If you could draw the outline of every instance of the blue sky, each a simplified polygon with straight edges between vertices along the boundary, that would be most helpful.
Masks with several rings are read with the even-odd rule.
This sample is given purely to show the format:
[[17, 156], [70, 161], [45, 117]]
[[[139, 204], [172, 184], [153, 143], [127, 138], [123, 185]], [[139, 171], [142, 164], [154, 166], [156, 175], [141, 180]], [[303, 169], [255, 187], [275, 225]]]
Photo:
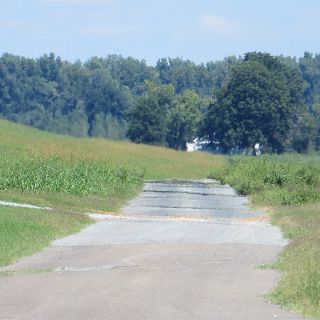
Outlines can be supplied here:
[[159, 57], [181, 57], [192, 60], [198, 63], [221, 59], [229, 55], [240, 55], [248, 51], [265, 51], [275, 54], [302, 56], [304, 51], [320, 53], [320, 0], [270, 0], [266, 1], [248, 0], [210, 0], [160, 0], [12, 0], [10, 1], [1, 1], [0, 20], [0, 53], [7, 52], [32, 57], [37, 57], [45, 53], [53, 52], [65, 59], [73, 61], [77, 59], [85, 60], [92, 56], [105, 56], [109, 54], [119, 54], [146, 60], [148, 64], [155, 64]]

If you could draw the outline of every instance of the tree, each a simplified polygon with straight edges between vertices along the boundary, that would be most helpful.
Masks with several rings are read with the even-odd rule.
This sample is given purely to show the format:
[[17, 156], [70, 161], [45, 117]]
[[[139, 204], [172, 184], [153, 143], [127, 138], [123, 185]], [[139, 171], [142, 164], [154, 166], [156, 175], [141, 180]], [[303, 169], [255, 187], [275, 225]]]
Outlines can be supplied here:
[[69, 125], [68, 128], [69, 134], [79, 137], [83, 137], [88, 135], [88, 131], [89, 127], [86, 115], [83, 101], [78, 101], [76, 105], [76, 107], [74, 111], [70, 113], [68, 117], [69, 121]]
[[[0, 59], [0, 116], [12, 120], [42, 129], [60, 133], [81, 136], [91, 134], [95, 125], [97, 114], [102, 114], [105, 122], [109, 122], [107, 132], [102, 134], [114, 137], [124, 137], [124, 115], [133, 99], [128, 88], [120, 84], [117, 80], [113, 79], [109, 71], [106, 67], [103, 59], [93, 58], [91, 62], [84, 65], [80, 62], [71, 63], [64, 61], [52, 54], [43, 56], [37, 59], [30, 59], [8, 54], [4, 54]], [[111, 135], [110, 130], [115, 130]]]
[[196, 136], [200, 117], [201, 99], [194, 91], [188, 90], [182, 94], [177, 97], [174, 108], [169, 111], [168, 120], [168, 129], [167, 138], [168, 146], [175, 149], [180, 150], [185, 150], [187, 142], [191, 142]]
[[314, 135], [314, 140], [313, 142], [316, 150], [320, 151], [320, 103], [319, 103], [312, 106], [310, 112], [311, 119], [313, 120], [314, 127], [315, 133], [313, 130], [312, 132]]
[[306, 52], [303, 57], [299, 59], [299, 66], [307, 85], [304, 92], [304, 98], [306, 105], [310, 107], [315, 104], [320, 103], [320, 54], [315, 55], [315, 56], [308, 52]]
[[92, 121], [91, 129], [91, 135], [97, 137], [102, 137], [115, 140], [122, 139], [124, 139], [126, 134], [125, 124], [124, 121], [119, 120], [111, 115], [102, 113], [97, 113], [93, 122]]
[[297, 152], [302, 153], [306, 153], [312, 148], [314, 149], [316, 143], [317, 137], [317, 126], [316, 119], [309, 112], [305, 111], [305, 112], [301, 114], [293, 131], [292, 146]]
[[144, 82], [147, 80], [154, 82], [157, 82], [158, 75], [154, 67], [147, 66], [145, 61], [132, 58], [133, 57], [124, 58], [120, 55], [108, 55], [106, 59], [94, 57], [87, 61], [85, 65], [88, 69], [93, 70], [103, 69], [111, 74], [113, 79], [117, 81], [123, 86], [127, 87], [134, 95], [139, 95], [143, 92]]
[[268, 54], [254, 52], [246, 54], [243, 61], [233, 67], [230, 78], [218, 93], [216, 102], [209, 106], [204, 126], [205, 136], [212, 141], [219, 142], [226, 151], [236, 148], [251, 149], [257, 141], [276, 152], [282, 152], [288, 144], [290, 131], [303, 109], [302, 95], [304, 86], [303, 80], [297, 70], [281, 63], [278, 59]]
[[222, 61], [218, 61], [212, 62], [213, 61], [208, 62], [206, 66], [211, 79], [212, 79], [212, 85], [214, 89], [220, 89], [225, 81], [229, 78], [232, 70], [232, 67], [240, 62], [241, 61], [234, 56], [230, 56], [226, 58], [225, 57]]
[[213, 79], [209, 73], [207, 67], [202, 64], [198, 65], [193, 62], [189, 60], [184, 60], [180, 58], [169, 58], [167, 59], [163, 58], [158, 60], [156, 67], [157, 72], [158, 71], [160, 80], [162, 84], [170, 84], [174, 86], [176, 93], [182, 93], [187, 90], [193, 90], [199, 94], [208, 95], [212, 94], [213, 88]]
[[[307, 53], [300, 59], [279, 56], [275, 58], [267, 54], [255, 53], [248, 53], [244, 58], [228, 57], [223, 60], [201, 64], [179, 58], [160, 59], [155, 67], [148, 66], [145, 61], [132, 58], [124, 58], [118, 55], [110, 55], [105, 58], [93, 57], [84, 63], [77, 61], [73, 63], [65, 61], [51, 53], [35, 59], [31, 59], [5, 53], [0, 58], [0, 116], [4, 118], [33, 126], [45, 130], [66, 134], [97, 136], [122, 139], [127, 128], [126, 117], [130, 108], [130, 113], [139, 105], [149, 103], [163, 115], [165, 137], [157, 140], [156, 144], [166, 144], [177, 149], [184, 149], [186, 142], [195, 136], [195, 130], [198, 125], [196, 108], [188, 102], [191, 90], [196, 93], [201, 101], [200, 114], [202, 118], [200, 129], [201, 136], [220, 143], [227, 151], [235, 147], [249, 148], [257, 141], [275, 151], [282, 152], [286, 147], [303, 149], [303, 145], [312, 144], [320, 150], [320, 120], [319, 112], [315, 111], [320, 103], [320, 56]], [[299, 105], [306, 104], [302, 116]], [[215, 101], [208, 108], [208, 100]], [[306, 83], [306, 88], [302, 82], [302, 76]], [[315, 124], [317, 133], [312, 129]], [[303, 90], [303, 102], [300, 98]], [[147, 122], [142, 126], [150, 126]]]
[[140, 97], [135, 107], [129, 112], [128, 117], [129, 126], [128, 128], [127, 135], [133, 142], [140, 143], [149, 144], [164, 145], [166, 136], [166, 116], [167, 118], [166, 110], [159, 103], [156, 97], [149, 94], [145, 94], [144, 96]]

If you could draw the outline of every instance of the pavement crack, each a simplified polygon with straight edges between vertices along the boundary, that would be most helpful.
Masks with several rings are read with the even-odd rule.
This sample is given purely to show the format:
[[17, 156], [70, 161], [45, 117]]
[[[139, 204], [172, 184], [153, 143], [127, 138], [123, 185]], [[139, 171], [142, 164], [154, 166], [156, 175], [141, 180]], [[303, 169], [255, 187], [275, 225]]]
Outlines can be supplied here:
[[238, 195], [227, 194], [213, 193], [196, 192], [186, 191], [167, 190], [150, 190], [147, 189], [143, 190], [143, 193], [155, 193], [174, 194], [185, 194], [194, 195], [209, 196], [213, 196], [230, 197], [234, 197], [238, 198], [240, 196]]

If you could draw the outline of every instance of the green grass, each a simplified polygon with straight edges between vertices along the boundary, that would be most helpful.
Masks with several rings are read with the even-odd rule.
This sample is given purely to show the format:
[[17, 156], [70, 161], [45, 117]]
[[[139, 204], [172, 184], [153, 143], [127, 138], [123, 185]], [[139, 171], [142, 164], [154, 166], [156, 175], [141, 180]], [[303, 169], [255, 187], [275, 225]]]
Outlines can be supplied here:
[[162, 148], [101, 139], [83, 139], [53, 134], [9, 122], [0, 119], [0, 198], [4, 200], [30, 202], [35, 204], [76, 211], [116, 211], [131, 197], [141, 190], [143, 179], [188, 178], [204, 178], [213, 167], [223, 165], [223, 157], [199, 153], [190, 154]]
[[292, 240], [291, 244], [288, 246], [280, 257], [275, 267], [282, 272], [283, 276], [277, 288], [272, 291], [269, 295], [271, 301], [282, 305], [290, 309], [293, 309], [307, 316], [320, 319], [320, 204], [308, 204], [310, 205], [299, 206], [292, 208], [279, 208], [272, 216], [274, 223], [282, 227], [286, 237]]
[[78, 211], [99, 210], [117, 210], [120, 205], [129, 197], [135, 193], [143, 183], [143, 177], [141, 173], [130, 170], [120, 166], [111, 165], [107, 162], [85, 161], [86, 160], [74, 161], [62, 160], [58, 158], [45, 158], [38, 156], [29, 157], [7, 153], [0, 155], [0, 195], [2, 199], [13, 201], [18, 201], [31, 202], [39, 205]]
[[57, 157], [62, 160], [73, 161], [85, 160], [86, 161], [102, 161], [117, 166], [122, 166], [126, 169], [144, 173], [144, 179], [187, 178], [205, 178], [213, 167], [224, 165], [224, 157], [220, 156], [197, 152], [189, 153], [177, 151], [171, 149], [160, 147], [134, 144], [129, 142], [89, 138], [77, 138], [49, 133], [32, 128], [16, 124], [0, 119], [0, 153], [13, 152], [19, 155], [24, 154], [28, 156]]
[[210, 176], [233, 186], [242, 194], [250, 195], [252, 201], [255, 205], [269, 208], [272, 222], [282, 228], [284, 234], [292, 243], [284, 250], [279, 259], [272, 267], [281, 271], [283, 277], [277, 287], [268, 296], [271, 301], [310, 317], [320, 319], [320, 191], [320, 156], [316, 155], [307, 156], [286, 154], [281, 156], [266, 156], [258, 158], [240, 157], [230, 158], [228, 164], [211, 172]]
[[211, 172], [210, 177], [218, 179], [225, 183], [232, 185], [240, 194], [246, 195], [251, 194], [253, 203], [271, 205], [297, 205], [316, 202], [320, 201], [320, 156], [317, 161], [315, 160], [306, 162], [296, 161], [297, 156], [290, 157], [286, 156], [282, 158], [278, 156], [264, 156], [259, 158], [254, 158], [240, 157], [230, 158], [228, 165], [222, 168], [217, 168]]
[[22, 201], [72, 211], [97, 211], [102, 212], [117, 211], [130, 198], [142, 189], [143, 179], [190, 178], [204, 178], [212, 168], [223, 165], [224, 157], [200, 153], [192, 153], [178, 152], [170, 149], [102, 139], [78, 138], [53, 134], [13, 123], [0, 119], [0, 199], [10, 201]]
[[7, 207], [0, 207], [0, 266], [4, 266], [12, 263], [21, 257], [30, 255], [44, 248], [53, 240], [70, 234], [76, 232], [91, 223], [91, 219], [85, 215], [59, 212], [60, 211], [48, 211]]

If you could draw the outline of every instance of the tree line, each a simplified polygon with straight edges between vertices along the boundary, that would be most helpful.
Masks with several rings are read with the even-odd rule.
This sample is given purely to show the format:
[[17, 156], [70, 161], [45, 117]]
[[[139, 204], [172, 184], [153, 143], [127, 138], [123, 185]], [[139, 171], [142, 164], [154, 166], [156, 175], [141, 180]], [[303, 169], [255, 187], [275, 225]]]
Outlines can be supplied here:
[[145, 61], [132, 58], [125, 58], [119, 55], [110, 55], [105, 58], [94, 57], [85, 62], [77, 61], [73, 63], [65, 61], [51, 53], [36, 59], [32, 59], [4, 53], [0, 58], [0, 117], [52, 132], [77, 136], [90, 136], [117, 139], [129, 139], [135, 142], [167, 146], [175, 149], [184, 150], [187, 143], [198, 137], [210, 142], [212, 148], [225, 152], [232, 152], [236, 150], [249, 150], [256, 143], [260, 143], [266, 151], [279, 152], [290, 150], [305, 152], [311, 149], [320, 150], [320, 56], [307, 53], [299, 59], [281, 56], [275, 57], [267, 53], [250, 52], [242, 57], [228, 57], [223, 60], [201, 64], [179, 58], [167, 58], [159, 59], [155, 67], [148, 66]]

